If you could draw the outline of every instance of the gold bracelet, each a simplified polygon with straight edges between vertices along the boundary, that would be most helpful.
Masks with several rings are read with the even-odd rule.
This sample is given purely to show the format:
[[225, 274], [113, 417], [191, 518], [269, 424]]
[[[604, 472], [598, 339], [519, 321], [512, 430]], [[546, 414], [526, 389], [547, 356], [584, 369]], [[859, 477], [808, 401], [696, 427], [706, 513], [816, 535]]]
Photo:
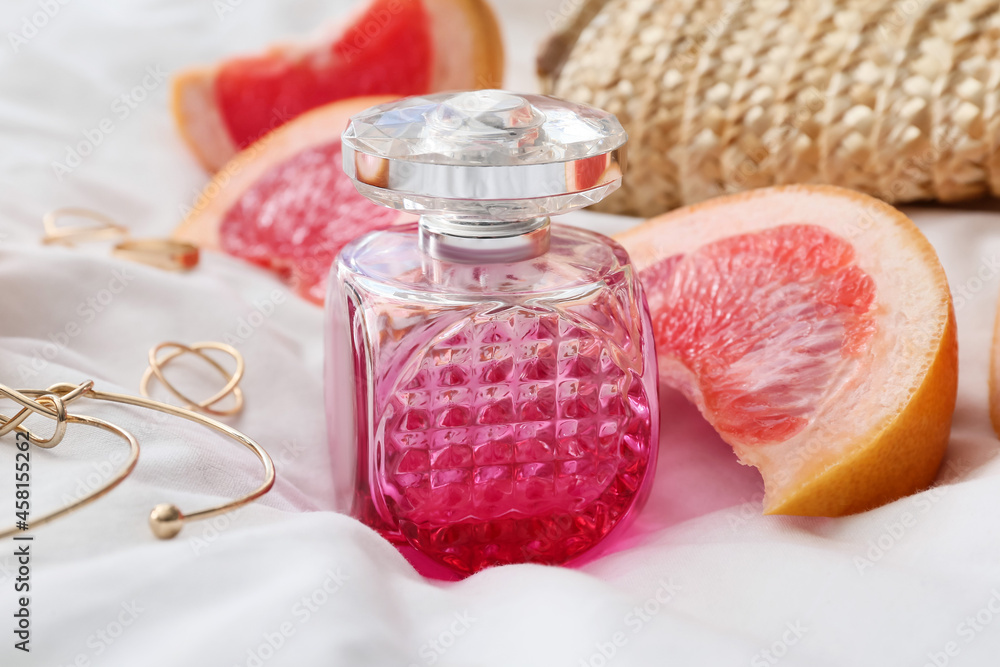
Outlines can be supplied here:
[[[104, 496], [121, 483], [134, 469], [140, 453], [139, 444], [131, 433], [113, 424], [96, 418], [66, 413], [63, 398], [46, 394], [38, 397], [37, 402], [49, 402], [62, 418], [57, 424], [76, 423], [99, 427], [123, 438], [130, 445], [130, 454], [124, 465], [114, 477], [88, 495], [57, 510], [31, 521], [29, 526], [36, 527], [49, 523]], [[20, 430], [18, 425], [23, 419], [21, 412], [26, 417], [33, 410], [26, 408], [13, 418], [0, 417], [4, 429]], [[0, 539], [11, 537], [29, 528], [27, 523], [0, 531]], [[47, 448], [55, 445], [62, 438], [61, 434], [40, 442], [35, 440], [34, 444]], [[30, 394], [35, 392], [24, 392]]]
[[[64, 436], [66, 423], [81, 423], [100, 427], [123, 437], [129, 442], [132, 452], [125, 466], [112, 480], [86, 497], [30, 523], [33, 527], [49, 522], [92, 502], [107, 493], [125, 479], [135, 466], [139, 452], [139, 444], [130, 433], [108, 422], [90, 417], [67, 413], [64, 406], [81, 398], [106, 401], [154, 410], [202, 424], [233, 439], [253, 452], [263, 465], [265, 479], [259, 487], [250, 493], [228, 503], [185, 515], [175, 504], [158, 504], [149, 515], [149, 525], [156, 538], [167, 539], [177, 536], [185, 522], [210, 518], [239, 508], [266, 494], [273, 486], [275, 478], [273, 461], [264, 449], [249, 437], [227, 425], [193, 411], [146, 398], [95, 390], [92, 381], [86, 381], [78, 385], [58, 383], [45, 390], [15, 390], [0, 383], [0, 398], [10, 398], [23, 407], [14, 417], [0, 416], [0, 436], [15, 430], [26, 435], [33, 445], [49, 448], [57, 446]], [[21, 424], [33, 412], [56, 421], [56, 429], [53, 435], [46, 439], [39, 437]], [[0, 539], [18, 533], [17, 528], [0, 533]]]

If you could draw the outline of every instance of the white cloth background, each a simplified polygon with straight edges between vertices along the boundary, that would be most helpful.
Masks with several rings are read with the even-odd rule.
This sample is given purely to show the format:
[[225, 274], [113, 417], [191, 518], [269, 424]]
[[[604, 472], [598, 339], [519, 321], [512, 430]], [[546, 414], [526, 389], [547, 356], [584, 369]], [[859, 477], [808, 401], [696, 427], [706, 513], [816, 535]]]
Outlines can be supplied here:
[[[674, 395], [665, 395], [663, 447], [653, 496], [623, 546], [576, 569], [518, 566], [489, 570], [456, 584], [425, 581], [376, 533], [331, 509], [332, 490], [322, 404], [322, 311], [292, 296], [272, 276], [228, 257], [208, 255], [190, 275], [172, 275], [110, 259], [101, 247], [71, 250], [39, 246], [40, 216], [56, 206], [81, 205], [99, 209], [130, 225], [138, 235], [165, 235], [206, 178], [179, 141], [166, 107], [168, 82], [146, 79], [153, 90], [126, 115], [119, 98], [141, 84], [148, 68], [164, 72], [259, 47], [281, 36], [308, 31], [351, 3], [314, 0], [141, 0], [7, 0], [0, 12], [0, 354], [2, 382], [32, 387], [91, 378], [107, 389], [135, 392], [149, 346], [164, 340], [197, 341], [245, 335], [247, 410], [235, 423], [271, 450], [279, 468], [278, 484], [266, 498], [229, 518], [189, 526], [172, 542], [155, 541], [144, 524], [147, 511], [162, 501], [191, 511], [247, 491], [258, 480], [258, 467], [243, 449], [194, 427], [104, 405], [88, 405], [95, 415], [113, 417], [142, 437], [143, 454], [135, 474], [113, 493], [84, 511], [35, 532], [31, 578], [32, 653], [13, 651], [14, 576], [11, 541], [0, 546], [0, 665], [202, 666], [305, 665], [794, 665], [996, 665], [1000, 649], [1000, 465], [987, 415], [987, 366], [998, 281], [999, 223], [996, 213], [939, 209], [909, 211], [939, 251], [957, 296], [961, 352], [960, 394], [946, 470], [937, 489], [843, 520], [762, 517], [758, 474], [742, 466], [692, 409]], [[106, 474], [125, 445], [79, 426], [56, 451], [34, 454], [36, 512]], [[533, 89], [532, 56], [560, 0], [498, 0], [507, 35], [510, 88]], [[52, 165], [107, 117], [113, 127], [90, 156], [60, 180]], [[0, 446], [0, 524], [13, 523], [13, 446]], [[15, 50], [8, 36], [45, 5], [55, 15]], [[610, 232], [633, 221], [581, 214], [573, 220]], [[240, 325], [259, 307], [272, 312], [249, 332]]]

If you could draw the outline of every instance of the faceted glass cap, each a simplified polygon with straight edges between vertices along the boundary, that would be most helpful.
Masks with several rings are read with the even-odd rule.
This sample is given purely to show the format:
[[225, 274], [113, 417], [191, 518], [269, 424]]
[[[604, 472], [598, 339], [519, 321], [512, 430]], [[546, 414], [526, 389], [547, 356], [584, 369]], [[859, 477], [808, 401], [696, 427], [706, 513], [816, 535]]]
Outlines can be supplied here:
[[595, 108], [541, 95], [519, 95], [497, 90], [478, 90], [466, 92], [438, 94], [412, 97], [371, 108], [353, 117], [342, 141], [357, 151], [374, 156], [420, 163], [454, 165], [493, 165], [514, 166], [574, 160], [589, 157], [618, 148], [626, 142], [627, 135], [615, 116]]
[[541, 95], [520, 95], [498, 90], [481, 90], [412, 97], [376, 106], [353, 117], [343, 136], [344, 168], [361, 193], [384, 206], [463, 219], [515, 220], [564, 212], [599, 201], [619, 186], [624, 168], [625, 131], [614, 115], [595, 108]]

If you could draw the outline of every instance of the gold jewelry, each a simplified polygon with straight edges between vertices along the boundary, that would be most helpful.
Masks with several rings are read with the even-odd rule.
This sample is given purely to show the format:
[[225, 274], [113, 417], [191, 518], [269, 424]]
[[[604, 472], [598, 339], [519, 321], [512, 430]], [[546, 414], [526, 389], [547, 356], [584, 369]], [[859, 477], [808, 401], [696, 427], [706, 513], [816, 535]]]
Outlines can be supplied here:
[[[240, 412], [244, 404], [243, 392], [238, 386], [244, 374], [245, 364], [243, 356], [236, 348], [222, 342], [199, 342], [188, 345], [175, 342], [164, 342], [149, 350], [149, 364], [140, 381], [140, 393], [146, 397], [150, 397], [149, 388], [150, 380], [155, 376], [163, 386], [179, 400], [184, 403], [184, 408], [218, 416], [229, 416]], [[226, 380], [224, 387], [215, 394], [207, 399], [197, 402], [185, 395], [166, 379], [163, 370], [170, 362], [178, 357], [189, 353], [198, 356], [219, 371]], [[207, 349], [219, 350], [231, 356], [236, 361], [236, 369], [232, 374], [214, 359], [203, 352]], [[234, 399], [234, 406], [227, 410], [217, 410], [212, 407], [231, 394]], [[160, 359], [159, 352], [168, 348], [173, 349]]]
[[189, 271], [198, 265], [200, 258], [199, 249], [194, 245], [169, 239], [129, 239], [119, 243], [112, 249], [112, 254], [121, 258], [145, 264], [168, 271]]
[[[134, 437], [125, 430], [99, 419], [66, 413], [65, 405], [81, 398], [109, 401], [154, 410], [196, 422], [232, 438], [253, 452], [263, 464], [265, 475], [264, 482], [251, 493], [225, 504], [186, 515], [174, 504], [160, 504], [153, 509], [149, 517], [150, 528], [158, 538], [167, 539], [177, 536], [185, 522], [209, 518], [237, 509], [266, 494], [274, 485], [275, 471], [271, 458], [261, 446], [244, 434], [220, 422], [192, 411], [149, 399], [95, 390], [91, 380], [78, 385], [58, 383], [45, 390], [15, 390], [0, 383], [0, 396], [12, 399], [24, 408], [13, 417], [0, 416], [0, 435], [16, 430], [27, 435], [29, 441], [39, 446], [53, 447], [63, 439], [66, 423], [82, 423], [100, 427], [122, 436], [129, 442], [132, 452], [126, 465], [112, 480], [90, 495], [30, 523], [34, 526], [49, 522], [95, 500], [108, 492], [129, 475], [138, 457], [139, 447]], [[57, 421], [56, 432], [48, 439], [41, 439], [21, 424], [31, 411]], [[6, 537], [18, 531], [1, 532], [0, 537]]]
[[[42, 240], [43, 244], [56, 244], [72, 247], [79, 243], [114, 239], [119, 238], [127, 238], [129, 234], [128, 229], [117, 223], [109, 217], [90, 209], [75, 207], [67, 207], [53, 210], [43, 217], [44, 236]], [[58, 220], [64, 217], [84, 218], [98, 224], [83, 224], [58, 226]]]
[[[66, 423], [77, 423], [99, 427], [125, 439], [130, 448], [130, 454], [123, 467], [107, 482], [86, 496], [75, 501], [62, 508], [30, 521], [30, 527], [34, 528], [51, 522], [80, 508], [104, 496], [121, 483], [135, 468], [140, 452], [139, 444], [131, 433], [106, 421], [82, 415], [66, 414], [60, 398], [47, 395], [38, 395], [38, 402], [59, 400], [60, 410], [64, 419], [56, 423], [64, 429]], [[23, 529], [16, 526], [0, 531], [0, 539], [14, 536]], [[16, 417], [6, 423], [5, 427], [15, 422]], [[39, 394], [42, 392], [24, 392], [31, 394]], [[0, 419], [8, 419], [0, 415]], [[26, 524], [23, 530], [28, 530]]]
[[[57, 244], [73, 247], [80, 243], [113, 240], [119, 241], [112, 249], [112, 255], [128, 260], [171, 271], [187, 271], [197, 266], [200, 260], [200, 252], [197, 246], [171, 239], [131, 239], [129, 230], [108, 216], [90, 209], [79, 207], [67, 207], [52, 210], [43, 217], [44, 234], [42, 240], [43, 244]], [[65, 217], [84, 218], [89, 223], [59, 226], [58, 220]]]

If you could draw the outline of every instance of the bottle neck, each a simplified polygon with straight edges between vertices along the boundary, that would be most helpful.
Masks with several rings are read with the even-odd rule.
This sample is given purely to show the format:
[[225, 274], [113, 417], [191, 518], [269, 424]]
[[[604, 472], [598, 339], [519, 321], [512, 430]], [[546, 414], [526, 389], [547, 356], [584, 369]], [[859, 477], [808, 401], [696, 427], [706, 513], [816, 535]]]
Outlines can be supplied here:
[[436, 216], [423, 215], [419, 222], [419, 241], [421, 250], [435, 259], [452, 262], [492, 264], [520, 262], [548, 253], [550, 241], [550, 221], [547, 216], [527, 220], [507, 222], [487, 221], [464, 221]]

